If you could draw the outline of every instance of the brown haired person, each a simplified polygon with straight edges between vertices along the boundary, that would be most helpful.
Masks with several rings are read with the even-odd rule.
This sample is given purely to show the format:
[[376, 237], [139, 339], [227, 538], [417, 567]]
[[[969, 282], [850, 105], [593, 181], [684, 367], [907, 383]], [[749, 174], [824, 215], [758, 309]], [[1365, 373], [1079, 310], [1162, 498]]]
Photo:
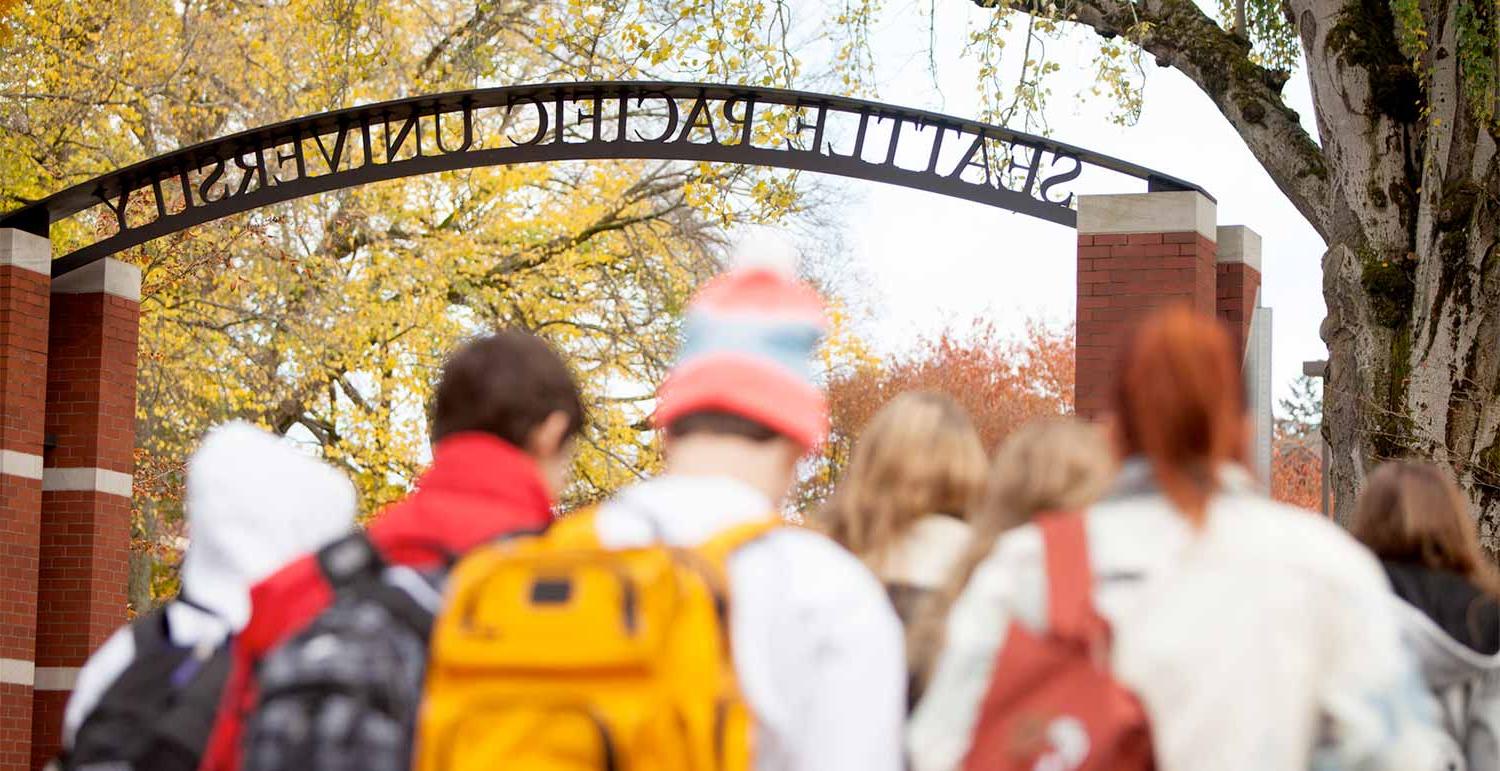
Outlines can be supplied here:
[[1462, 493], [1448, 475], [1432, 464], [1410, 460], [1384, 463], [1370, 475], [1358, 503], [1351, 532], [1380, 559], [1396, 595], [1405, 638], [1416, 655], [1420, 669], [1444, 710], [1444, 727], [1454, 741], [1455, 762], [1447, 767], [1481, 771], [1500, 769], [1500, 585], [1493, 564], [1479, 546], [1475, 526]]
[[969, 518], [974, 532], [942, 585], [921, 610], [908, 635], [908, 657], [915, 691], [920, 689], [930, 675], [930, 668], [943, 640], [943, 628], [949, 611], [979, 564], [992, 553], [996, 540], [1004, 533], [1025, 524], [1042, 513], [1080, 510], [1096, 501], [1113, 479], [1116, 464], [1100, 428], [1070, 417], [1033, 419], [1014, 430], [1000, 445], [990, 466], [982, 497]]
[[986, 461], [983, 445], [969, 415], [949, 396], [931, 391], [900, 394], [876, 413], [859, 436], [850, 461], [832, 497], [817, 518], [830, 537], [863, 560], [883, 582], [902, 621], [910, 625], [923, 598], [942, 585], [970, 541], [970, 526], [965, 520], [983, 484]]
[[[1082, 514], [1090, 600], [1114, 637], [1105, 639], [1110, 676], [1130, 689], [1143, 707], [1157, 767], [1166, 771], [1290, 771], [1312, 767], [1409, 769], [1436, 768], [1434, 710], [1402, 646], [1384, 575], [1371, 555], [1332, 522], [1267, 499], [1244, 468], [1248, 422], [1243, 399], [1240, 367], [1219, 321], [1176, 307], [1147, 317], [1129, 340], [1113, 400], [1115, 445], [1123, 464], [1110, 492]], [[990, 733], [986, 696], [1014, 622], [1036, 638], [1049, 632], [1049, 589], [1042, 529], [1033, 522], [1003, 534], [980, 564], [947, 617], [945, 643], [908, 731], [910, 759], [916, 771], [949, 771], [963, 767], [971, 747], [1015, 740]], [[1064, 712], [1035, 731], [1052, 760], [1073, 768], [1096, 749], [1070, 713]]]
[[[574, 437], [583, 427], [584, 414], [576, 386], [567, 365], [543, 340], [519, 331], [502, 331], [463, 344], [446, 361], [433, 400], [431, 418], [433, 460], [409, 496], [378, 513], [368, 528], [368, 540], [385, 564], [421, 570], [438, 567], [445, 561], [510, 532], [542, 529], [550, 523], [555, 499], [566, 481]], [[295, 561], [251, 590], [252, 614], [235, 647], [235, 659], [213, 737], [201, 768], [207, 771], [232, 771], [241, 767], [247, 736], [242, 722], [257, 709], [257, 669], [265, 657], [316, 620], [334, 599], [322, 553]], [[323, 763], [303, 757], [295, 767], [315, 769]], [[350, 745], [362, 768], [374, 767]]]

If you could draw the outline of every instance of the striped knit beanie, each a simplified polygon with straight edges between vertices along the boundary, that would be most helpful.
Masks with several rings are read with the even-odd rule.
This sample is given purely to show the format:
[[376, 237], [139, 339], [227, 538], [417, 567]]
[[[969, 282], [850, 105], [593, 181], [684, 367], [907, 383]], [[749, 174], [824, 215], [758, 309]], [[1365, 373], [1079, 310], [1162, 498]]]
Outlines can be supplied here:
[[654, 419], [656, 427], [666, 427], [682, 416], [705, 411], [725, 412], [750, 419], [790, 438], [809, 450], [823, 443], [828, 431], [828, 409], [825, 395], [814, 379], [814, 354], [826, 328], [823, 300], [811, 286], [795, 278], [796, 256], [788, 243], [768, 234], [737, 248], [734, 268], [705, 284], [690, 302], [684, 321], [683, 339], [674, 368], [660, 388]]

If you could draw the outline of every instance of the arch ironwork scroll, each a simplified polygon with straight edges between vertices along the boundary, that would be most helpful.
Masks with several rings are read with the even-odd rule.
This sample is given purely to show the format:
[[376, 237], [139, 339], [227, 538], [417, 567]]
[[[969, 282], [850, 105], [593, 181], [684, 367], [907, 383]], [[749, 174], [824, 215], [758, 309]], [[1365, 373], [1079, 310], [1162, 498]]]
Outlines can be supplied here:
[[515, 86], [463, 91], [370, 104], [286, 121], [198, 144], [109, 173], [0, 216], [0, 225], [47, 236], [51, 224], [102, 205], [114, 217], [114, 232], [53, 261], [56, 276], [138, 244], [232, 214], [317, 193], [405, 176], [483, 166], [570, 160], [627, 158], [715, 162], [795, 169], [894, 184], [991, 205], [1068, 226], [1077, 223], [1070, 184], [1091, 166], [1145, 180], [1149, 190], [1202, 190], [1191, 183], [1122, 160], [1044, 138], [970, 120], [870, 101], [770, 88], [658, 82], [593, 82]]

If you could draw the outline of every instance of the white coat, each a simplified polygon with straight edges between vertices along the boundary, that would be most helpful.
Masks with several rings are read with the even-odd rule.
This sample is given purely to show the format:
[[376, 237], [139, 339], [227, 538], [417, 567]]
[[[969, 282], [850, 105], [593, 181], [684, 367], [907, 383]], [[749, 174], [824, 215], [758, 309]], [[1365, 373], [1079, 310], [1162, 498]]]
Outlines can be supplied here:
[[[1272, 502], [1253, 490], [1249, 475], [1236, 467], [1222, 470], [1223, 489], [1210, 499], [1204, 528], [1195, 530], [1156, 488], [1148, 466], [1136, 460], [1124, 466], [1115, 493], [1085, 513], [1096, 605], [1116, 633], [1110, 664], [1116, 676], [1140, 695], [1150, 720], [1158, 768], [1167, 771], [1300, 771], [1308, 768], [1425, 769], [1436, 748], [1433, 707], [1401, 645], [1385, 578], [1376, 560], [1337, 526], [1316, 515]], [[954, 771], [962, 763], [1007, 625], [1014, 620], [1038, 630], [1047, 627], [1046, 580], [1040, 531], [1030, 524], [1003, 535], [953, 607], [931, 683], [909, 726], [909, 750], [914, 771]]]
[[[353, 486], [344, 474], [296, 449], [291, 443], [245, 423], [233, 422], [211, 430], [188, 463], [185, 504], [189, 541], [180, 576], [184, 594], [208, 612], [174, 600], [165, 610], [169, 632], [173, 645], [212, 649], [249, 621], [249, 588], [297, 556], [317, 548], [348, 532], [353, 527], [356, 500]], [[117, 631], [89, 659], [80, 672], [64, 714], [64, 747], [71, 747], [77, 731], [107, 689], [134, 658], [134, 642], [128, 626]]]
[[[756, 771], [901, 771], [901, 733], [905, 710], [905, 662], [902, 629], [880, 583], [859, 560], [822, 535], [791, 526], [742, 547], [730, 557], [731, 635], [737, 677], [756, 719]], [[776, 514], [772, 502], [752, 487], [727, 477], [664, 476], [630, 488], [600, 510], [596, 528], [602, 543], [613, 548], [641, 545], [658, 538], [677, 545], [696, 546], [728, 526]]]

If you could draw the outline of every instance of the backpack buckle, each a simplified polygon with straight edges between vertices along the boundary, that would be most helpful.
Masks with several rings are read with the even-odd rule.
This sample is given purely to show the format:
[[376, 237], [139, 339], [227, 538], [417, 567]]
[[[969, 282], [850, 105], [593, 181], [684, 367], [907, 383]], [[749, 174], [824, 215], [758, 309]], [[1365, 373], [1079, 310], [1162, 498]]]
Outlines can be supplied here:
[[364, 532], [356, 532], [337, 540], [319, 550], [316, 556], [320, 569], [330, 583], [336, 588], [347, 586], [360, 580], [378, 578], [385, 566], [384, 561]]

